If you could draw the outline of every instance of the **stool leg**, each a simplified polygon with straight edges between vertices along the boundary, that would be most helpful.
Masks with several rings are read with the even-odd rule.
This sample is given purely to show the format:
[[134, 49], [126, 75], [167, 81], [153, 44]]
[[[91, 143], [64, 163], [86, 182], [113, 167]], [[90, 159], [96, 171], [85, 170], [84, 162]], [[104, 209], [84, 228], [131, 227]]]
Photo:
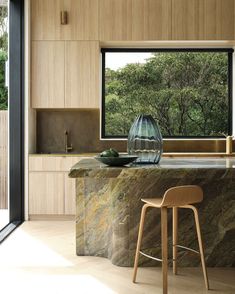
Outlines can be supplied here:
[[162, 207], [161, 210], [161, 230], [162, 248], [162, 268], [163, 286], [163, 294], [167, 294], [168, 290], [168, 283], [167, 279], [168, 273], [168, 244], [167, 221], [167, 209], [166, 207]]
[[173, 222], [173, 254], [173, 274], [177, 275], [177, 249], [176, 245], [178, 244], [178, 209], [177, 207], [173, 207], [173, 212], [172, 216]]
[[198, 212], [196, 208], [197, 207], [191, 206], [193, 210], [194, 214], [196, 227], [198, 240], [199, 248], [200, 253], [201, 261], [203, 272], [205, 283], [206, 289], [209, 290], [209, 284], [207, 270], [205, 262], [204, 254], [204, 250], [203, 248], [201, 232], [200, 227]]
[[139, 257], [139, 253], [142, 239], [144, 224], [145, 217], [146, 213], [146, 209], [148, 208], [148, 204], [146, 204], [142, 207], [140, 223], [139, 227], [138, 238], [136, 251], [134, 265], [133, 279], [133, 283], [137, 282], [136, 281], [137, 270]]

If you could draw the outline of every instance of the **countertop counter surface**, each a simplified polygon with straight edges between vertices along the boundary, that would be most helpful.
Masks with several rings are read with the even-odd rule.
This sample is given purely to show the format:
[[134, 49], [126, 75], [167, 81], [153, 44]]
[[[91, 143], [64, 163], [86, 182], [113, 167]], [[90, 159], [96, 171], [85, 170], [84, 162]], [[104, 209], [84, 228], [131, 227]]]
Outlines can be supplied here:
[[[171, 158], [177, 157], [192, 158], [229, 158], [234, 157], [235, 159], [235, 153], [229, 154], [228, 154], [221, 152], [177, 152], [167, 152], [162, 154], [162, 157], [166, 158], [170, 157]], [[29, 156], [32, 157], [92, 157], [97, 155], [101, 152], [92, 152], [90, 153], [30, 153]]]
[[70, 171], [69, 176], [73, 178], [80, 177], [97, 177], [95, 176], [110, 177], [108, 176], [114, 177], [120, 175], [121, 173], [126, 174], [126, 173], [131, 174], [129, 173], [135, 174], [139, 171], [149, 174], [153, 173], [158, 170], [166, 170], [185, 169], [189, 170], [198, 169], [220, 169], [225, 170], [229, 169], [235, 170], [235, 158], [162, 158], [159, 164], [131, 164], [126, 166], [120, 167], [110, 167], [99, 162], [92, 158], [88, 159], [84, 159], [79, 162], [72, 167]]
[[95, 153], [32, 153], [28, 155], [31, 157], [92, 157], [98, 154], [97, 152]]

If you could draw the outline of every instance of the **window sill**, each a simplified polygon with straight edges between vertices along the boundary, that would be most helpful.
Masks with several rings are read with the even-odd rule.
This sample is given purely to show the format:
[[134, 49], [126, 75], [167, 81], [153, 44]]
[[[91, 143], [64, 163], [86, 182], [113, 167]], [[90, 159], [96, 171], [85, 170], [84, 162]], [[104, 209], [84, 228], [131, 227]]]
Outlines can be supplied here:
[[162, 156], [165, 157], [200, 157], [200, 158], [207, 157], [217, 157], [224, 158], [231, 157], [235, 157], [235, 153], [227, 154], [224, 152], [163, 152]]

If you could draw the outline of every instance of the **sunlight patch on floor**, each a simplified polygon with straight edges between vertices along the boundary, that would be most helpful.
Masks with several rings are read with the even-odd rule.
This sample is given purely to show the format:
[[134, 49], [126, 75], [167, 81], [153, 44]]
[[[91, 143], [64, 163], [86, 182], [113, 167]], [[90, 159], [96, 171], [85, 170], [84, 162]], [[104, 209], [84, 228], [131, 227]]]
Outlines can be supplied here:
[[[15, 266], [15, 264], [19, 264], [23, 267], [43, 267], [41, 266], [50, 267], [68, 267], [74, 265], [72, 263], [38, 239], [33, 236], [31, 236], [25, 232], [21, 231], [18, 237], [17, 244], [17, 249], [15, 244], [11, 242], [7, 243], [8, 249], [12, 252], [10, 256], [4, 254], [4, 251], [0, 250], [0, 256], [1, 266], [4, 265], [8, 267]], [[2, 246], [6, 245], [3, 242]]]
[[[74, 293], [85, 294], [97, 293], [98, 294], [117, 294], [113, 290], [109, 288], [98, 280], [93, 277], [89, 275], [53, 275], [55, 276], [38, 275], [36, 276], [31, 274], [23, 275], [20, 274], [14, 275], [14, 283], [12, 283], [12, 275], [10, 278], [9, 273], [5, 275], [1, 273], [1, 280], [5, 282], [1, 283], [1, 293], [23, 293], [27, 294], [30, 293], [39, 294], [43, 293], [64, 294], [68, 292], [68, 289], [73, 289]], [[24, 290], [23, 292], [19, 292], [20, 289]]]

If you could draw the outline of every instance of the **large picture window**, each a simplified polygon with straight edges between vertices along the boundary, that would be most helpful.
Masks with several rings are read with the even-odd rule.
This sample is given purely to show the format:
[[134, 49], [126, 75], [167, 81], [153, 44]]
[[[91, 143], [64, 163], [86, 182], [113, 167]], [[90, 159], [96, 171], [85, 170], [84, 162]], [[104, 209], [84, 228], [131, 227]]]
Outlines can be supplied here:
[[108, 49], [102, 49], [102, 137], [107, 138], [126, 138], [130, 128], [136, 116], [140, 114], [150, 114], [158, 121], [163, 137], [219, 137], [230, 134], [232, 130], [232, 49]]

